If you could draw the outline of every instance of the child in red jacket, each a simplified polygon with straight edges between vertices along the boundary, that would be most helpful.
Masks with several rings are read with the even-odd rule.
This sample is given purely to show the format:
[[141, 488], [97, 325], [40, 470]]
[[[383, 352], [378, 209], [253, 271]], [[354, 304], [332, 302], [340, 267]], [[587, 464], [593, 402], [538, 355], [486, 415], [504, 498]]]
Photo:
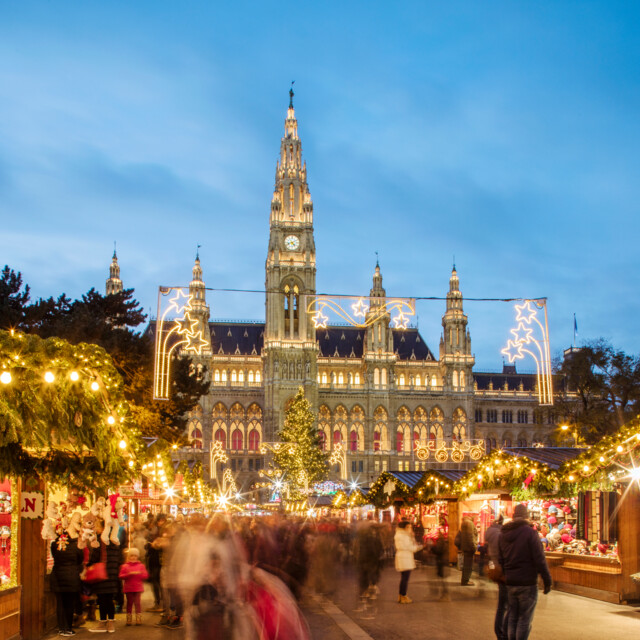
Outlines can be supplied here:
[[126, 553], [127, 561], [121, 565], [119, 576], [123, 581], [123, 591], [126, 595], [127, 600], [126, 611], [127, 615], [126, 624], [128, 626], [132, 625], [132, 618], [133, 608], [135, 608], [136, 614], [136, 625], [141, 625], [141, 595], [144, 590], [144, 586], [143, 581], [149, 576], [144, 565], [139, 559], [139, 552], [137, 548], [129, 548]]

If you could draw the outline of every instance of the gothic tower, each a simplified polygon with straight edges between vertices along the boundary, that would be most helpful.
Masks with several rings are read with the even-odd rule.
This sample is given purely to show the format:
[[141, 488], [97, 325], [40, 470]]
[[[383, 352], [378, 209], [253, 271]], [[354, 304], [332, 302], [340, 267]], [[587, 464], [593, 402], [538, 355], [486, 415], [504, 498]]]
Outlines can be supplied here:
[[211, 341], [209, 323], [210, 311], [206, 301], [206, 297], [205, 284], [202, 278], [203, 274], [199, 257], [199, 251], [197, 251], [194, 266], [192, 270], [192, 280], [189, 286], [189, 293], [192, 298], [191, 303], [191, 317], [196, 320], [195, 330], [201, 332], [202, 338], [207, 344], [207, 346], [202, 346], [201, 351], [202, 355], [210, 355], [211, 351]]
[[370, 385], [386, 387], [387, 382], [391, 383], [394, 377], [393, 366], [396, 360], [393, 347], [393, 336], [390, 324], [390, 314], [385, 310], [383, 311], [386, 300], [386, 292], [382, 285], [382, 276], [378, 260], [373, 277], [373, 286], [370, 291], [369, 304], [369, 309], [365, 317], [368, 326], [366, 334], [364, 354], [367, 372], [367, 379]]
[[443, 332], [440, 342], [440, 363], [443, 385], [445, 393], [450, 393], [455, 407], [453, 414], [452, 433], [453, 437], [459, 437], [461, 426], [463, 435], [468, 438], [473, 436], [472, 422], [473, 382], [472, 370], [475, 360], [471, 350], [471, 340], [468, 328], [468, 319], [463, 310], [463, 297], [459, 287], [459, 279], [454, 264], [449, 283], [450, 288], [446, 296], [446, 310], [442, 320]]
[[279, 160], [276, 167], [275, 187], [271, 205], [269, 242], [266, 263], [266, 317], [263, 354], [265, 387], [265, 439], [273, 441], [283, 422], [286, 402], [295, 394], [299, 386], [304, 386], [307, 398], [313, 407], [317, 407], [317, 352], [315, 326], [307, 309], [316, 292], [315, 278], [316, 274], [315, 244], [313, 233], [313, 207], [307, 182], [306, 163], [302, 163], [301, 148], [291, 90]]
[[120, 269], [115, 248], [110, 267], [110, 277], [106, 281], [106, 295], [116, 294], [123, 290], [123, 284], [120, 278]]

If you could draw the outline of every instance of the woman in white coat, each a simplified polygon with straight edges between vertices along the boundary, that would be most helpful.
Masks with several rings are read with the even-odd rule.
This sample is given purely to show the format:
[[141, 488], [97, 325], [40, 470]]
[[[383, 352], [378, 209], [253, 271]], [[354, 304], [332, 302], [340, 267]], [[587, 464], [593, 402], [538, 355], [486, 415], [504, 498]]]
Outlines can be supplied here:
[[395, 554], [395, 569], [401, 573], [398, 602], [404, 604], [408, 604], [413, 601], [406, 594], [411, 571], [416, 567], [414, 553], [423, 548], [414, 539], [413, 533], [408, 521], [404, 520], [398, 523], [398, 527], [395, 534], [394, 541], [396, 553]]

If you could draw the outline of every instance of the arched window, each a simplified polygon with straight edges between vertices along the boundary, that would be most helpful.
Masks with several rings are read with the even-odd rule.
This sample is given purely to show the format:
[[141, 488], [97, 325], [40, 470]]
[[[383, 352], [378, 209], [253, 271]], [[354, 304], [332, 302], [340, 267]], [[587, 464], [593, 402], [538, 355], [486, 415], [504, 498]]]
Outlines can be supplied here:
[[380, 372], [378, 368], [375, 368], [374, 371], [374, 384], [376, 387], [379, 386], [380, 382]]
[[248, 375], [248, 382], [250, 383], [254, 382], [254, 372], [251, 370], [249, 370]]
[[334, 444], [336, 441], [335, 436], [335, 432], [340, 432], [340, 442], [345, 442], [347, 438], [347, 423], [348, 415], [347, 411], [345, 407], [340, 405], [334, 410]]
[[426, 440], [428, 436], [428, 418], [426, 410], [422, 407], [418, 407], [414, 412], [413, 416], [413, 420], [414, 430], [419, 436], [419, 440]]
[[243, 449], [243, 436], [242, 432], [238, 427], [232, 431], [232, 450], [239, 451]]
[[400, 386], [404, 386], [405, 384], [405, 378], [404, 374], [400, 374], [398, 380], [399, 380], [399, 384]]
[[319, 446], [320, 450], [325, 451], [326, 449], [326, 435], [324, 431], [320, 430], [319, 430], [318, 434], [318, 438]]
[[297, 284], [290, 283], [285, 285], [283, 292], [284, 296], [284, 307], [285, 333], [292, 337], [297, 337], [299, 329], [298, 322], [299, 318], [300, 294], [299, 288]]
[[460, 371], [460, 377], [459, 384], [462, 389], [464, 389], [466, 386], [465, 374], [464, 371]]
[[376, 430], [373, 435], [373, 450], [376, 451], [380, 451], [381, 449], [381, 436], [380, 431]]
[[322, 384], [327, 384], [327, 374], [328, 373], [324, 372], [322, 374]]
[[350, 438], [349, 447], [351, 452], [356, 452], [358, 448], [358, 436], [357, 431], [353, 430], [350, 433]]
[[364, 451], [364, 426], [365, 416], [364, 411], [361, 407], [356, 405], [350, 412], [350, 431], [356, 433], [357, 450]]
[[342, 441], [342, 435], [340, 431], [338, 430], [334, 430], [333, 439], [334, 444], [340, 444]]
[[343, 383], [344, 385], [344, 376], [342, 372], [341, 371], [338, 375], [338, 384], [342, 385]]
[[258, 383], [262, 382], [261, 381], [261, 373], [260, 371], [256, 371], [255, 376], [255, 381]]
[[380, 450], [385, 451], [390, 449], [391, 443], [389, 442], [387, 429], [388, 417], [387, 411], [382, 406], [378, 406], [374, 412], [374, 417], [375, 431], [379, 432], [380, 436]]
[[214, 372], [214, 382], [220, 382], [220, 372], [217, 368]]
[[244, 381], [244, 372], [243, 370], [239, 370], [238, 375], [238, 382], [243, 383]]
[[453, 388], [458, 388], [458, 373], [455, 369], [452, 374], [452, 384]]
[[387, 384], [387, 370], [384, 368], [382, 368], [381, 373], [381, 384], [382, 386], [386, 386]]
[[463, 409], [459, 407], [454, 411], [453, 416], [453, 438], [459, 441], [465, 440], [467, 436], [467, 417], [466, 413]]
[[360, 383], [360, 377], [359, 373], [356, 372], [354, 378], [354, 383], [355, 385], [359, 385]]
[[443, 440], [444, 436], [443, 426], [444, 422], [444, 415], [442, 411], [439, 407], [435, 407], [431, 410], [430, 417], [430, 433], [434, 434], [436, 440], [439, 441]]
[[401, 427], [398, 427], [396, 435], [396, 451], [399, 453], [403, 452], [404, 435], [403, 431]]
[[235, 369], [231, 371], [231, 382], [233, 383], [237, 382], [237, 373]]
[[432, 375], [431, 381], [431, 385], [432, 387], [436, 387], [437, 385], [437, 379], [435, 375]]
[[416, 387], [420, 387], [421, 385], [421, 377], [418, 373], [415, 377], [414, 383]]
[[227, 371], [223, 369], [221, 372], [221, 380], [222, 382], [226, 382], [227, 380]]
[[249, 432], [248, 441], [248, 449], [252, 451], [258, 451], [260, 446], [260, 435], [257, 429], [253, 429]]
[[401, 449], [397, 449], [397, 451], [403, 450], [410, 453], [412, 445], [411, 434], [412, 430], [411, 419], [411, 414], [406, 407], [401, 407], [398, 411], [397, 416], [398, 432], [403, 434], [403, 445]]
[[221, 443], [223, 449], [226, 449], [226, 433], [223, 428], [220, 428], [216, 429], [214, 434], [214, 438], [216, 441]]

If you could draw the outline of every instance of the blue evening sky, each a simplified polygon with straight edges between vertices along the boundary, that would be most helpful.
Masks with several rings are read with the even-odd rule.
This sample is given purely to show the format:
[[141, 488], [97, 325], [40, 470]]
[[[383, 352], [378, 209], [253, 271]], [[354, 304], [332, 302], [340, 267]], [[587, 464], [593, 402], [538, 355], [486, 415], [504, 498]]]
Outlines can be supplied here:
[[[187, 2], [147, 1], [37, 2], [0, 0], [0, 262], [22, 272], [35, 297], [64, 293], [76, 298], [93, 286], [103, 291], [115, 239], [123, 278], [147, 310], [155, 307], [158, 285], [188, 284], [198, 242], [207, 287], [262, 290], [274, 173], [291, 81], [295, 79], [295, 104], [314, 206], [319, 292], [368, 294], [377, 250], [388, 295], [444, 296], [454, 256], [465, 297], [548, 297], [551, 349], [554, 354], [571, 345], [576, 312], [580, 341], [604, 336], [629, 353], [639, 352], [640, 67], [639, 6], [636, 2], [348, 2]], [[478, 368], [498, 370], [514, 314], [511, 304], [469, 302], [465, 303]], [[213, 318], [264, 319], [263, 295], [208, 293]], [[419, 329], [437, 354], [443, 301], [419, 303]]]

